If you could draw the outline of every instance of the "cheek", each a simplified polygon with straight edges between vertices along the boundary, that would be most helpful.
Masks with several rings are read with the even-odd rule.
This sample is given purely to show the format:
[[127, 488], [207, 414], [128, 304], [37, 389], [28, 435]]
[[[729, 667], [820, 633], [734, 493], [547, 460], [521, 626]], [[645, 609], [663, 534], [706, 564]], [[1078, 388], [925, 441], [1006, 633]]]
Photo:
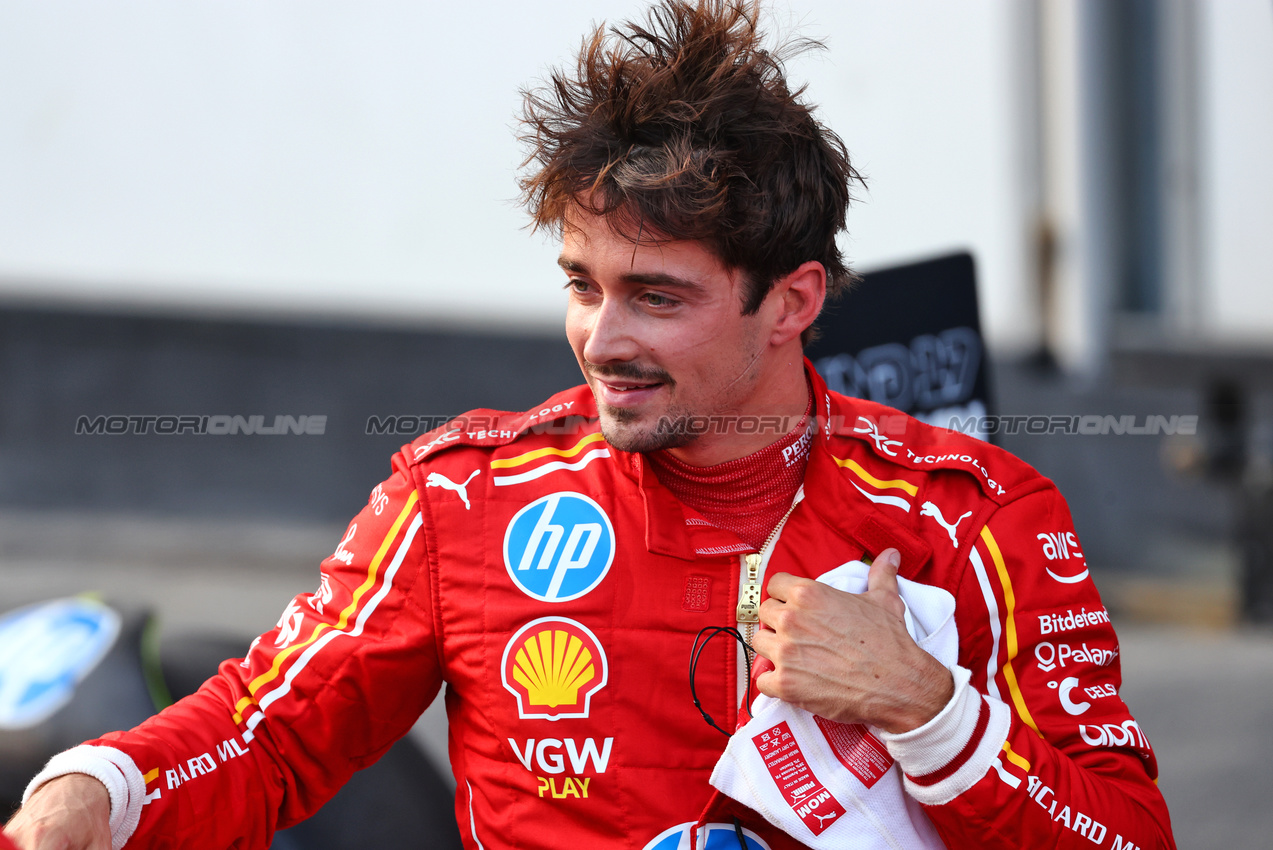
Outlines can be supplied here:
[[568, 343], [577, 355], [581, 356], [583, 348], [588, 338], [588, 326], [585, 316], [574, 306], [567, 308], [565, 320], [565, 330]]

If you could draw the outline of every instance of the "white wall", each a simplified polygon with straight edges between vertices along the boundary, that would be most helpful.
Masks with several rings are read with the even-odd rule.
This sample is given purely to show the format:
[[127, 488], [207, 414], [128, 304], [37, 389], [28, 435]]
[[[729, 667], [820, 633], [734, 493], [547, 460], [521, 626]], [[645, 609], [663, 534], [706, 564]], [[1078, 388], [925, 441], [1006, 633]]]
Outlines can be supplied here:
[[1016, 348], [1028, 345], [1039, 331], [1024, 252], [1027, 229], [1033, 224], [1023, 214], [1022, 157], [1014, 45], [1015, 25], [1010, 2], [929, 0], [836, 2], [821, 0], [803, 18], [811, 35], [826, 32], [829, 49], [798, 64], [794, 69], [810, 82], [810, 96], [823, 107], [825, 122], [843, 137], [859, 169], [868, 177], [869, 193], [850, 212], [846, 253], [863, 268], [962, 247], [972, 250], [978, 265], [982, 321], [993, 345]]
[[[512, 174], [521, 154], [513, 137], [518, 88], [569, 56], [591, 20], [625, 18], [644, 4], [621, 0], [569, 0], [553, 4], [376, 2], [201, 0], [171, 3], [118, 0], [112, 3], [0, 0], [0, 259], [0, 296], [255, 312], [324, 313], [415, 321], [488, 320], [555, 328], [562, 306], [552, 244], [525, 231]], [[1024, 346], [1035, 333], [1023, 266], [1010, 0], [911, 0], [887, 4], [869, 0], [798, 0], [774, 9], [775, 17], [829, 43], [829, 50], [793, 65], [870, 180], [870, 192], [851, 214], [847, 253], [861, 268], [966, 247], [975, 251], [983, 281], [983, 312], [993, 343]]]
[[1273, 342], [1273, 4], [1266, 0], [1205, 0], [1202, 5], [1202, 142], [1205, 232], [1204, 303], [1208, 309], [1202, 320], [1205, 335], [1218, 342]]

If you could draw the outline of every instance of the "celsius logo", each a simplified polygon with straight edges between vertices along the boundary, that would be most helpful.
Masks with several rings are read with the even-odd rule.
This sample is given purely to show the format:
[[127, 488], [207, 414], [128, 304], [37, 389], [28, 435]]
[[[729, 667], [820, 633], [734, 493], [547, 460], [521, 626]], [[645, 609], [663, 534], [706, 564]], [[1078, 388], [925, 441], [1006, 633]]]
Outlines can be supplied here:
[[522, 508], [509, 523], [504, 539], [503, 554], [508, 573], [518, 587], [531, 597], [548, 602], [563, 602], [580, 598], [595, 588], [607, 573], [613, 560], [615, 535], [609, 518], [597, 503], [580, 493], [558, 492], [541, 498]]
[[608, 664], [603, 648], [593, 633], [580, 623], [566, 618], [546, 617], [528, 623], [515, 633], [505, 648], [501, 668], [503, 686], [517, 698], [519, 717], [523, 719], [538, 718], [552, 720], [567, 718], [587, 718], [591, 696], [605, 685], [608, 679]]
[[[1079, 680], [1075, 677], [1067, 677], [1060, 683], [1059, 694], [1060, 701], [1065, 711], [1071, 715], [1076, 716], [1083, 714], [1090, 708], [1090, 702], [1076, 702], [1071, 696], [1072, 691], [1079, 687]], [[1049, 687], [1057, 688], [1057, 682], [1049, 682]]]
[[[1059, 699], [1066, 712], [1074, 716], [1081, 715], [1090, 708], [1090, 702], [1077, 702], [1071, 694], [1081, 686], [1077, 677], [1066, 677], [1059, 685]], [[1098, 699], [1117, 696], [1117, 690], [1113, 684], [1106, 683], [1090, 687], [1082, 687], [1083, 692], [1091, 699]], [[1053, 681], [1048, 683], [1049, 688], [1058, 689], [1058, 682]]]
[[[694, 840], [695, 825], [692, 821], [677, 825], [661, 833], [645, 845], [642, 850], [739, 850], [739, 841], [734, 824], [711, 823], [705, 824], [699, 829], [698, 842]], [[743, 827], [742, 832], [744, 837], [746, 850], [771, 850], [768, 844], [751, 831]]]

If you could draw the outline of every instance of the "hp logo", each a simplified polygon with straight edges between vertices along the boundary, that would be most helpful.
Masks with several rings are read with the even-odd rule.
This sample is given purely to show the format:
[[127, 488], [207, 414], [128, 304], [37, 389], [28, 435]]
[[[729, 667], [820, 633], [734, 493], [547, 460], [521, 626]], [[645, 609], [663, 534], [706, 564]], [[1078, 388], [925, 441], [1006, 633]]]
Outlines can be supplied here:
[[597, 503], [582, 494], [571, 492], [559, 492], [540, 498], [521, 509], [509, 523], [504, 539], [503, 554], [508, 573], [516, 585], [529, 596], [547, 602], [564, 602], [583, 597], [601, 582], [613, 561], [616, 538], [609, 518]]
[[[738, 850], [739, 844], [734, 824], [711, 823], [706, 824], [698, 830], [697, 841], [695, 834], [695, 823], [691, 821], [666, 830], [647, 843], [642, 850], [693, 850], [697, 847], [703, 850]], [[769, 845], [750, 830], [743, 828], [743, 833], [747, 850], [770, 850]]]

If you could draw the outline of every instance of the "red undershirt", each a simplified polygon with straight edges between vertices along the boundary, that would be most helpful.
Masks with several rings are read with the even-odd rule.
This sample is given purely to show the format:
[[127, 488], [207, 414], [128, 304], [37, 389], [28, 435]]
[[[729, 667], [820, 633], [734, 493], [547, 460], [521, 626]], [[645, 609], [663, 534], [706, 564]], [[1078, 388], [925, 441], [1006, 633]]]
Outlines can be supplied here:
[[773, 443], [747, 456], [712, 466], [692, 466], [673, 457], [665, 450], [646, 455], [657, 478], [678, 500], [694, 509], [715, 526], [735, 533], [741, 540], [759, 550], [790, 507], [804, 478], [812, 433], [809, 418], [812, 407], [812, 393], [804, 415], [794, 429]]

